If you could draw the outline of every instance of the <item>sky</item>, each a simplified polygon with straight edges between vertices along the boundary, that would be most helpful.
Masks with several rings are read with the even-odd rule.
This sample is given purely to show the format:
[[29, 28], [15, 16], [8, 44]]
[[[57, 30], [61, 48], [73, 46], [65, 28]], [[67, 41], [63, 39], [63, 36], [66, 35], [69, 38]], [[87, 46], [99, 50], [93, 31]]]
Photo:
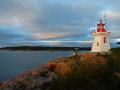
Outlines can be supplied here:
[[105, 14], [107, 17], [107, 28], [111, 31], [110, 42], [113, 43], [120, 41], [120, 0], [0, 0], [0, 47], [11, 46], [31, 45], [34, 46], [74, 46], [87, 47], [92, 45], [92, 42], [94, 38], [91, 34], [92, 29], [95, 27], [99, 20], [99, 19], [103, 19]]

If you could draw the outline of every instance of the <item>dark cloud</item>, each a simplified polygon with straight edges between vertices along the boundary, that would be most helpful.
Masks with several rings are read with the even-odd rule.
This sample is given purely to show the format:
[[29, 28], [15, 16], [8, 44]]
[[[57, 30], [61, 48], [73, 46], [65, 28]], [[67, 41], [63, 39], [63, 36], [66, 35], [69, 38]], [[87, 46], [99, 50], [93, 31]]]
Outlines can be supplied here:
[[[113, 1], [115, 0], [99, 0], [101, 1], [93, 0], [22, 0], [24, 1], [18, 0], [1, 0], [0, 3], [0, 45], [11, 45], [16, 44], [20, 45], [22, 44], [43, 45], [47, 45], [56, 44], [54, 43], [41, 42], [44, 40], [61, 41], [65, 42], [66, 41], [75, 41], [73, 40], [82, 41], [90, 41], [94, 38], [91, 35], [91, 28], [97, 24], [99, 18], [103, 17], [105, 13], [108, 17], [108, 27], [112, 32], [111, 37], [111, 41], [119, 40], [120, 38], [119, 32], [120, 26], [119, 27], [120, 21], [120, 5], [119, 7], [120, 2], [119, 0]], [[62, 44], [58, 43], [58, 44], [63, 45], [76, 45], [76, 43], [69, 42], [69, 43]]]

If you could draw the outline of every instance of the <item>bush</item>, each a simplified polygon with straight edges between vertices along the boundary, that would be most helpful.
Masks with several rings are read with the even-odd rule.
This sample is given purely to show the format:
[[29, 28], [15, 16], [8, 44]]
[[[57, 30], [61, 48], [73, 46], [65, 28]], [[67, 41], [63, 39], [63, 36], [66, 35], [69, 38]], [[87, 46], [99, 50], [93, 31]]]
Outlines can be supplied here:
[[[118, 70], [120, 70], [120, 68], [118, 68], [120, 63], [119, 61], [120, 61], [118, 57], [119, 57], [118, 54], [114, 54], [116, 53], [120, 53], [118, 52], [114, 51], [109, 55], [99, 55], [99, 58], [98, 56], [94, 57], [92, 58], [94, 58], [98, 61], [100, 61], [102, 57], [103, 58], [108, 62], [105, 64], [97, 63], [91, 64], [93, 63], [84, 62], [84, 60], [82, 61], [76, 61], [76, 60], [71, 64], [72, 70], [72, 71], [68, 76], [62, 77], [58, 79], [53, 81], [50, 87], [50, 90], [120, 90], [120, 79], [115, 75], [115, 71]], [[93, 62], [92, 59], [91, 62]], [[116, 56], [113, 55], [118, 55]]]

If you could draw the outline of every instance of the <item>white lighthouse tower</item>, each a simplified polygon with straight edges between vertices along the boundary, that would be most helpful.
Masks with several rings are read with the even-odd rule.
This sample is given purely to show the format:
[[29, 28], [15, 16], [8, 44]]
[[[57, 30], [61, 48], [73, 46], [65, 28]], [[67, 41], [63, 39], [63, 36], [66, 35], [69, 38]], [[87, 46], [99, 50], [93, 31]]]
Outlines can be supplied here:
[[103, 23], [101, 19], [99, 20], [99, 24], [97, 24], [97, 30], [92, 31], [92, 35], [94, 36], [94, 39], [92, 47], [91, 52], [109, 52], [111, 48], [110, 47], [109, 39], [110, 33], [111, 32], [107, 31], [106, 27], [106, 23]]

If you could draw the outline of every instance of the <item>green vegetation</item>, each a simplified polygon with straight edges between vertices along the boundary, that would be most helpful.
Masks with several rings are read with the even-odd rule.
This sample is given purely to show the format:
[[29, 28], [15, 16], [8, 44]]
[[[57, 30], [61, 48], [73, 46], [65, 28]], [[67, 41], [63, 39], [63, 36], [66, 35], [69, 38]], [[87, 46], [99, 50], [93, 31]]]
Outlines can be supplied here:
[[74, 63], [72, 60], [71, 69], [71, 73], [68, 73], [70, 74], [62, 77], [59, 77], [59, 79], [53, 81], [50, 87], [50, 90], [120, 90], [120, 48], [115, 48], [113, 49], [112, 49], [110, 54], [106, 54], [102, 55], [103, 54], [98, 54], [95, 56], [91, 58], [84, 58], [84, 60], [74, 60]]
[[[14, 47], [4, 47], [0, 48], [2, 50], [22, 50], [29, 51], [36, 50], [34, 51], [39, 50], [74, 50], [74, 48], [80, 48], [78, 47], [56, 47], [42, 46], [16, 46]], [[81, 48], [79, 49], [81, 50], [90, 50], [90, 47], [83, 47]]]

